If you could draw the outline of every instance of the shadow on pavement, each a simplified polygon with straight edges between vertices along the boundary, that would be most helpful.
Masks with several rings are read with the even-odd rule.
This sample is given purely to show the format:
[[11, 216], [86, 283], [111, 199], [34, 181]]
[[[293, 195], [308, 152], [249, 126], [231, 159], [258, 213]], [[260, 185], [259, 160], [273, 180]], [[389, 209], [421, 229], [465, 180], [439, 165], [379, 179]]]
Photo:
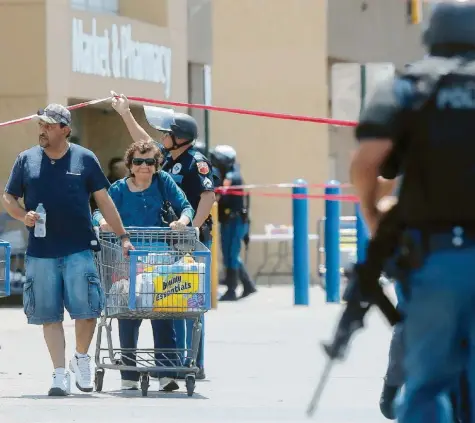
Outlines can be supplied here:
[[22, 296], [20, 295], [16, 295], [12, 296], [3, 298], [0, 298], [0, 308], [20, 308], [23, 306], [22, 301]]
[[198, 393], [194, 393], [192, 397], [188, 397], [185, 391], [166, 392], [160, 391], [148, 391], [148, 397], [142, 397], [142, 394], [140, 390], [134, 391], [125, 391], [117, 390], [115, 391], [108, 391], [104, 392], [104, 395], [108, 396], [128, 398], [144, 398], [144, 399], [151, 398], [165, 398], [180, 399], [195, 400], [197, 399], [202, 400], [206, 400], [210, 398], [203, 396]]

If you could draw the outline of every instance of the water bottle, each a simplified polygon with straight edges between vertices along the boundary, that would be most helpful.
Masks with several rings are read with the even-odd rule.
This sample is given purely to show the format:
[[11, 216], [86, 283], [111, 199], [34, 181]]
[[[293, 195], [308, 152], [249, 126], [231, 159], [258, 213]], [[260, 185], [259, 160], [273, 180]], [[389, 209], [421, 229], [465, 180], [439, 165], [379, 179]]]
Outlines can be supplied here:
[[46, 237], [46, 211], [44, 208], [42, 203], [39, 203], [37, 209], [34, 211], [39, 215], [39, 219], [36, 221], [34, 231], [34, 236], [39, 238], [40, 237]]

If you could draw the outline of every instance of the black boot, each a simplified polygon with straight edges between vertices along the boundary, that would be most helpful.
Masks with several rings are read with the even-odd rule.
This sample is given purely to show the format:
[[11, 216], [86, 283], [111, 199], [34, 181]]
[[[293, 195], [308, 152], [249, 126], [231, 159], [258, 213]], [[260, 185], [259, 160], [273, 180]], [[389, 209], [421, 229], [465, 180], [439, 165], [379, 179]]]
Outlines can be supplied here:
[[239, 273], [239, 279], [240, 279], [243, 286], [243, 292], [240, 298], [244, 298], [256, 292], [257, 290], [254, 281], [252, 281], [243, 263], [240, 264], [238, 275]]
[[226, 269], [226, 275], [225, 284], [227, 285], [228, 289], [225, 294], [220, 297], [219, 301], [237, 301], [236, 290], [238, 282], [238, 270], [236, 269], [228, 269], [230, 268]]
[[399, 386], [395, 386], [387, 385], [385, 381], [383, 388], [380, 399], [380, 410], [384, 417], [390, 420], [395, 420], [396, 418], [394, 410], [394, 401], [399, 390]]

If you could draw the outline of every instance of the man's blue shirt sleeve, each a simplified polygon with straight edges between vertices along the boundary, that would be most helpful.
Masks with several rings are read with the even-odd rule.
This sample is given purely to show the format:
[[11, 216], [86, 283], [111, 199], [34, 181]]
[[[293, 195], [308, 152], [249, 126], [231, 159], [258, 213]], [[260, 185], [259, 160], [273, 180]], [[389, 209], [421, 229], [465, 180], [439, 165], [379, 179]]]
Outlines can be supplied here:
[[92, 194], [103, 189], [107, 189], [111, 186], [107, 178], [103, 172], [99, 162], [96, 156], [91, 153], [91, 157], [88, 163], [88, 175], [87, 184], [89, 192]]
[[170, 202], [174, 210], [179, 211], [180, 214], [188, 217], [192, 222], [194, 215], [194, 211], [192, 207], [186, 197], [184, 193], [178, 186], [169, 174], [165, 172], [160, 172], [161, 177], [164, 184], [165, 190], [166, 199]]
[[24, 194], [24, 163], [23, 156], [19, 155], [16, 159], [11, 172], [5, 188], [5, 192], [13, 196], [18, 198], [22, 198]]

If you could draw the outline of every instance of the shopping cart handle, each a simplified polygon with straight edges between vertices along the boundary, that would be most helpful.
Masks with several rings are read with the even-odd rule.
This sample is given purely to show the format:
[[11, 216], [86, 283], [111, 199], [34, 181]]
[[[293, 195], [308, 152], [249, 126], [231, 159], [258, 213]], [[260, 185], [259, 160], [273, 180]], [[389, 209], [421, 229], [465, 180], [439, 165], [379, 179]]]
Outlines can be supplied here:
[[[172, 231], [171, 227], [150, 227], [129, 226], [125, 227], [126, 230], [141, 231], [145, 231], [149, 230], [156, 231], [165, 232]], [[194, 231], [198, 230], [199, 232], [199, 228], [194, 226], [186, 226], [185, 231], [189, 231], [194, 230]], [[183, 230], [173, 230], [175, 232], [183, 232]]]
[[129, 256], [146, 256], [150, 254], [150, 251], [144, 250], [129, 250]]

